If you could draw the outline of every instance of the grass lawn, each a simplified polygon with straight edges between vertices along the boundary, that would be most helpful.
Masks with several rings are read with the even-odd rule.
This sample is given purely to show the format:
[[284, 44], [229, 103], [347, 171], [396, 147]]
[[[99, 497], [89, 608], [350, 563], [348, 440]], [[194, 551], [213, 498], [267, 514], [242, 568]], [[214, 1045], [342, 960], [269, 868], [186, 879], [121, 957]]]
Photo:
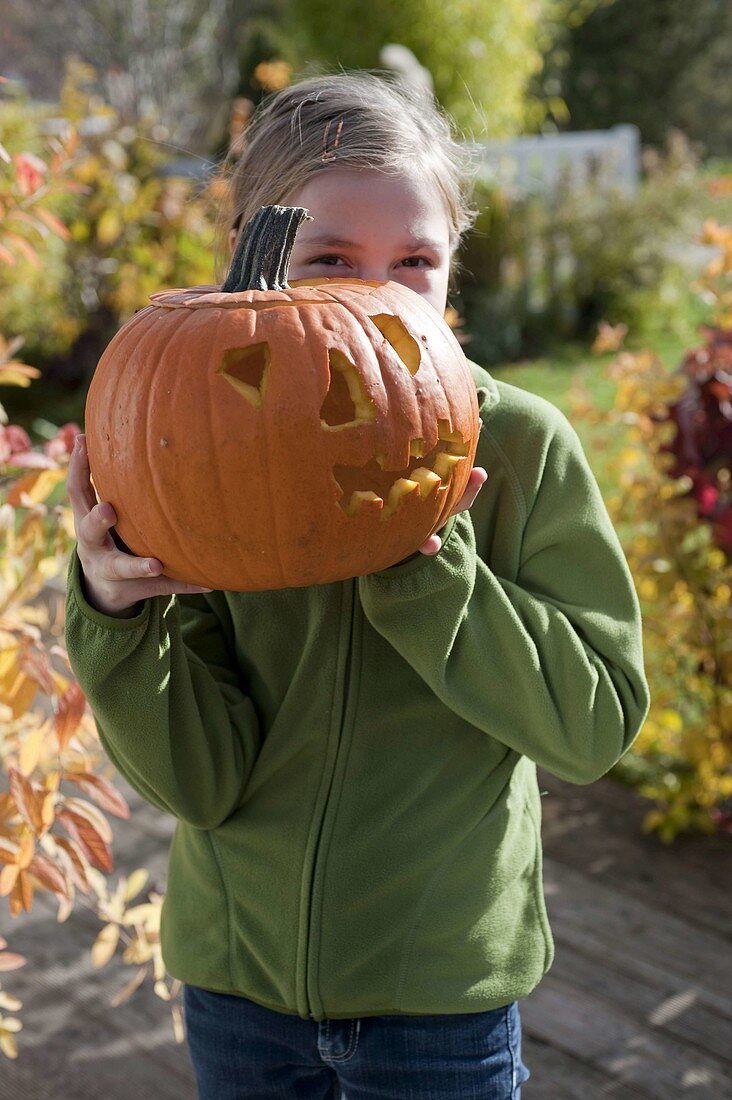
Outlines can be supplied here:
[[[571, 415], [571, 390], [579, 381], [585, 386], [595, 407], [604, 411], [613, 407], [616, 383], [609, 377], [607, 368], [616, 357], [616, 353], [594, 355], [585, 344], [567, 343], [555, 347], [546, 355], [539, 358], [490, 367], [490, 373], [496, 378], [542, 396], [559, 408], [569, 417], [582, 441], [588, 459], [605, 498], [615, 493], [615, 484], [606, 471], [606, 457], [623, 446], [624, 440], [619, 436], [606, 442], [598, 436], [605, 431]], [[628, 350], [637, 351], [647, 348], [657, 353], [670, 372], [678, 367], [686, 350], [702, 342], [697, 325], [708, 319], [709, 309], [690, 293], [682, 306], [663, 318], [645, 341], [634, 341], [631, 333], [626, 342]]]

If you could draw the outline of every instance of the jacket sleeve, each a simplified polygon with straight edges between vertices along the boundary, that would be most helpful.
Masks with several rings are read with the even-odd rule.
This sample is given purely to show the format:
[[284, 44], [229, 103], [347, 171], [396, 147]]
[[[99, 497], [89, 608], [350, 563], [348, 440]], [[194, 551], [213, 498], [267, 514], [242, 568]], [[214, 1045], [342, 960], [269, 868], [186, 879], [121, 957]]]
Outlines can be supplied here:
[[613, 766], [635, 739], [649, 710], [650, 694], [643, 667], [641, 612], [629, 567], [576, 431], [564, 416], [547, 444], [546, 461], [524, 525], [517, 580], [500, 578], [477, 553], [474, 528], [469, 509], [451, 517], [442, 533], [443, 543], [439, 553], [358, 578], [361, 600], [366, 618], [419, 674], [446, 706], [502, 743], [576, 785], [593, 782]]
[[74, 545], [68, 568], [65, 637], [70, 664], [90, 705], [102, 745], [113, 764], [149, 803], [200, 829], [216, 828], [241, 802], [261, 742], [256, 712], [234, 667], [220, 619], [214, 610], [213, 599], [224, 599], [220, 594], [159, 596], [146, 599], [139, 614], [127, 619], [105, 615], [87, 602], [82, 583], [82, 568]]

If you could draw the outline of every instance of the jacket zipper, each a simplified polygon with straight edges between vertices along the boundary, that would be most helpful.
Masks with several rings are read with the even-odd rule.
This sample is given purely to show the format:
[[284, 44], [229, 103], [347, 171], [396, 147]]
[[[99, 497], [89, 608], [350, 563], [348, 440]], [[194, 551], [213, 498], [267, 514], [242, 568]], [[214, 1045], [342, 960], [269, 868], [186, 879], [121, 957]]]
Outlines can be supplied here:
[[315, 877], [318, 863], [323, 826], [327, 813], [333, 787], [333, 778], [337, 766], [347, 706], [348, 690], [350, 685], [353, 642], [355, 593], [356, 579], [348, 579], [349, 606], [349, 627], [343, 686], [343, 696], [337, 746], [334, 755], [328, 790], [320, 820], [311, 873], [308, 912], [308, 924], [306, 942], [305, 973], [305, 986], [308, 1015], [310, 1019], [315, 1019], [308, 993], [308, 972], [310, 953], [310, 941], [312, 929], [312, 915]]

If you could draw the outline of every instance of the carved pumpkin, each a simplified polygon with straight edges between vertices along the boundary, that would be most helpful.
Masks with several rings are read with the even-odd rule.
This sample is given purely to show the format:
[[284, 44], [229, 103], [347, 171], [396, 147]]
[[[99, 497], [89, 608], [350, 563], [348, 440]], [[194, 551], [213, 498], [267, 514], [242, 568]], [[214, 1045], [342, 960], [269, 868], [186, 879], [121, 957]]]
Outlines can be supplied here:
[[461, 347], [442, 317], [417, 294], [397, 283], [323, 278], [287, 286], [287, 265], [297, 229], [308, 212], [301, 208], [263, 207], [243, 231], [224, 287], [201, 286], [159, 292], [114, 337], [99, 360], [86, 400], [86, 432], [91, 471], [97, 496], [115, 506], [118, 535], [135, 554], [160, 558], [168, 575], [216, 589], [250, 591], [328, 583], [382, 569], [413, 553], [443, 523], [465, 490], [473, 462], [480, 424], [475, 386]]

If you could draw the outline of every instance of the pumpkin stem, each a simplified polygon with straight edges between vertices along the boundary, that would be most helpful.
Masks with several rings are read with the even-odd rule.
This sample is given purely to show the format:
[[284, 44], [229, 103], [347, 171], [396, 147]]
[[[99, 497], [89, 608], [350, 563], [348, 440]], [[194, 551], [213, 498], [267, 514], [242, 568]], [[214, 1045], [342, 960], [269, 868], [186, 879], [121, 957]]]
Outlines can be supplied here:
[[240, 236], [227, 277], [221, 288], [223, 292], [234, 293], [249, 290], [282, 290], [288, 288], [287, 278], [289, 261], [297, 232], [303, 221], [310, 217], [306, 208], [275, 206], [262, 206], [245, 226]]

